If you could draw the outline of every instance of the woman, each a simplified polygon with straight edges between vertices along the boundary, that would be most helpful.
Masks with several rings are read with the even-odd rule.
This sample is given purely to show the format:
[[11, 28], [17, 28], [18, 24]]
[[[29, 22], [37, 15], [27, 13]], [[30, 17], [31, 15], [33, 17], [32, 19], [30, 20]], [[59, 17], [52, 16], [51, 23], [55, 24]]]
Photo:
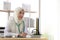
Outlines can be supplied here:
[[5, 35], [4, 33], [5, 36], [10, 35], [11, 35], [11, 33], [14, 35], [13, 33], [15, 33], [19, 35], [19, 36], [26, 37], [27, 33], [28, 33], [27, 30], [25, 23], [23, 19], [24, 13], [24, 9], [23, 9], [19, 7], [15, 9], [13, 17], [10, 17], [6, 27], [5, 30]]

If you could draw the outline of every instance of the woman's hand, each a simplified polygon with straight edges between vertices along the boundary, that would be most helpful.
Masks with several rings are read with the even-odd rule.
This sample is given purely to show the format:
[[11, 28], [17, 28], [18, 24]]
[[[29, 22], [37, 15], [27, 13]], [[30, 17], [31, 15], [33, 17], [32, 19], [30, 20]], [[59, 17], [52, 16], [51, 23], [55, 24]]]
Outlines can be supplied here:
[[26, 37], [27, 33], [22, 32], [24, 33], [19, 34], [20, 36], [25, 37]]

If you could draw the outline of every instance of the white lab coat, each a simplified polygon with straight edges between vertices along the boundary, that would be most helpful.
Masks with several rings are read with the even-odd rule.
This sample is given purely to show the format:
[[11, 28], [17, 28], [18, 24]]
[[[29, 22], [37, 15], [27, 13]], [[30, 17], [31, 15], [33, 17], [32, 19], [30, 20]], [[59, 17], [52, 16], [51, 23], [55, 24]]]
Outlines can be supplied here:
[[[11, 35], [15, 35], [19, 34], [18, 29], [16, 26], [15, 22], [13, 17], [10, 17], [8, 23], [7, 21], [7, 26], [5, 28], [4, 32], [4, 36]], [[27, 25], [29, 25], [25, 23], [29, 21], [24, 21], [25, 25], [25, 28], [24, 32], [28, 34]]]

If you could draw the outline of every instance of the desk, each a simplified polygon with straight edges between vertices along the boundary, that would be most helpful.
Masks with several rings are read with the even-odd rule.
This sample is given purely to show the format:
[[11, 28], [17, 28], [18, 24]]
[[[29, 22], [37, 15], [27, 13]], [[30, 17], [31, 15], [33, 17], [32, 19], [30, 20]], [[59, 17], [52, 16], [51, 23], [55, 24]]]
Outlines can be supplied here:
[[49, 40], [46, 38], [0, 38], [0, 40]]

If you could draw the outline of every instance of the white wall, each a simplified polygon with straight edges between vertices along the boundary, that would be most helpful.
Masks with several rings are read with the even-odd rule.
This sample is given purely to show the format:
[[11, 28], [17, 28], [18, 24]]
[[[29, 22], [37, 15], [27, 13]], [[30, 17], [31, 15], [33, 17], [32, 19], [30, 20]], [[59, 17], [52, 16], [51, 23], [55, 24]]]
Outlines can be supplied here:
[[60, 40], [60, 0], [57, 0], [57, 7], [58, 19], [58, 40]]
[[[40, 26], [41, 32], [42, 34], [46, 33], [52, 37], [52, 39], [50, 38], [49, 40], [53, 40], [53, 36], [54, 38], [54, 40], [58, 40], [58, 18], [57, 5], [57, 0], [43, 0], [39, 1], [41, 2], [40, 6], [41, 4], [40, 11], [40, 15], [41, 23], [40, 21], [41, 25], [41, 28]], [[60, 13], [60, 12], [59, 11], [59, 13]], [[59, 17], [60, 17], [60, 16], [59, 15]]]

